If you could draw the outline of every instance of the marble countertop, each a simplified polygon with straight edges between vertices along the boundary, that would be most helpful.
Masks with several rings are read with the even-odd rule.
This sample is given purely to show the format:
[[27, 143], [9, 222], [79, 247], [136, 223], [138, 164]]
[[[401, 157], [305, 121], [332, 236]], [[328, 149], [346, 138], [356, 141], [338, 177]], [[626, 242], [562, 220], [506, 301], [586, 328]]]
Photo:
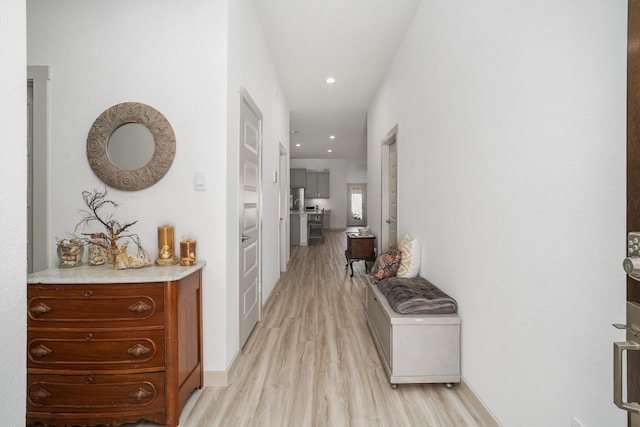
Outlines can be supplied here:
[[27, 284], [82, 284], [101, 283], [162, 282], [179, 280], [203, 268], [207, 262], [199, 262], [193, 266], [182, 266], [178, 264], [171, 266], [166, 266], [152, 265], [136, 269], [114, 270], [111, 265], [94, 266], [84, 265], [78, 267], [68, 268], [58, 268], [56, 267], [32, 273], [27, 276]]

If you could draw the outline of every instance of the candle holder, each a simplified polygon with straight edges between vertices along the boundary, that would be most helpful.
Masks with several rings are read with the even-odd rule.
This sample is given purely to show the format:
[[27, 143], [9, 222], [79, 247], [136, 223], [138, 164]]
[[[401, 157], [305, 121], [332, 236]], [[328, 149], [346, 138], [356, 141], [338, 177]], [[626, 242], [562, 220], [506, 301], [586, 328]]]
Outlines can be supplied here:
[[77, 238], [58, 240], [57, 250], [57, 254], [59, 258], [59, 268], [65, 268], [76, 267], [82, 265], [82, 259], [84, 248], [82, 241]]
[[99, 244], [101, 237], [100, 233], [93, 233], [89, 242], [88, 249], [88, 264], [91, 266], [103, 265], [106, 259], [104, 247]]
[[163, 266], [176, 265], [179, 259], [174, 255], [174, 227], [169, 225], [158, 226], [158, 259], [156, 259], [156, 263]]
[[196, 240], [184, 240], [180, 242], [180, 264], [183, 266], [190, 266], [196, 264]]

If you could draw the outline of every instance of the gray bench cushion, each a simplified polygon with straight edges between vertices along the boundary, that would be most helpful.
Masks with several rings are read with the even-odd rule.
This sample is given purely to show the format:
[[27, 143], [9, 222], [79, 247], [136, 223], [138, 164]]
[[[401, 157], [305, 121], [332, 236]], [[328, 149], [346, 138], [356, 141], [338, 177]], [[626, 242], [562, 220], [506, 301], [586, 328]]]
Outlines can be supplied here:
[[457, 312], [457, 302], [437, 287], [427, 280], [421, 277], [409, 278], [390, 277], [380, 280], [377, 284], [378, 289], [386, 298], [392, 309], [398, 313], [403, 314], [445, 314]]

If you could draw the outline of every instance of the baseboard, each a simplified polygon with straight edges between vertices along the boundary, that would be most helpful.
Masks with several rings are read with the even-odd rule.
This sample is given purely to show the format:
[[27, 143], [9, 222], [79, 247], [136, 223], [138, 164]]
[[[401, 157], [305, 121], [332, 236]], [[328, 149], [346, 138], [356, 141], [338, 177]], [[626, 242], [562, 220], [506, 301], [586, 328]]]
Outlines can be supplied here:
[[205, 371], [203, 377], [204, 387], [223, 387], [229, 385], [229, 378], [228, 371]]
[[486, 427], [501, 427], [501, 425], [489, 410], [485, 406], [465, 381], [463, 378], [459, 384], [460, 394], [465, 404], [473, 409], [477, 414]]
[[230, 383], [230, 378], [231, 378], [236, 366], [237, 357], [235, 357], [231, 364], [229, 368], [225, 371], [204, 371], [203, 377], [204, 387], [227, 387]]

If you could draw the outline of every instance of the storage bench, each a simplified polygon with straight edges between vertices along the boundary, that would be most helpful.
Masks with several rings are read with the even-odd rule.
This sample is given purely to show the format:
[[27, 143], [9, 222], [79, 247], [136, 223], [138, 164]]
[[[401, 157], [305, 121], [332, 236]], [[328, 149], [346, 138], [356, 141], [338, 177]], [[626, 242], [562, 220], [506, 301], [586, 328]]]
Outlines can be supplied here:
[[391, 385], [395, 389], [399, 383], [443, 383], [448, 387], [460, 381], [460, 319], [457, 313], [445, 314], [398, 314], [391, 307], [386, 298], [373, 283], [368, 283], [366, 293], [366, 321]]

